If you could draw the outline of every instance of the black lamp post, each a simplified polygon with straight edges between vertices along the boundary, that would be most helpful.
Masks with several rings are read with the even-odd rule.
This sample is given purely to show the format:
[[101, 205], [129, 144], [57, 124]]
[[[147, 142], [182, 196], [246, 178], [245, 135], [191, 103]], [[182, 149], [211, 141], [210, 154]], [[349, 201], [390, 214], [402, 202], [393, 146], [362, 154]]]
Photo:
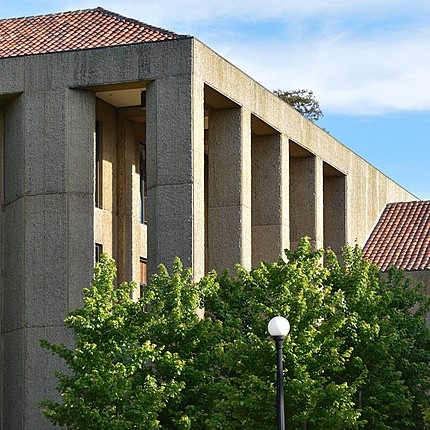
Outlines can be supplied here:
[[290, 330], [290, 325], [287, 319], [280, 316], [278, 316], [271, 319], [268, 325], [268, 332], [274, 340], [276, 344], [277, 356], [277, 430], [285, 430], [284, 394], [283, 373], [282, 346], [283, 342]]

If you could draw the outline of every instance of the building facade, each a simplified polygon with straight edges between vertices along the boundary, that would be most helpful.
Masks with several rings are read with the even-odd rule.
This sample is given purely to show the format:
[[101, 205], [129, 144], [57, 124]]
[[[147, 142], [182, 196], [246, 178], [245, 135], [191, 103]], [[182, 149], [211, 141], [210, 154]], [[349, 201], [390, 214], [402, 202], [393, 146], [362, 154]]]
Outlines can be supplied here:
[[51, 395], [56, 382], [52, 374], [62, 364], [39, 347], [40, 338], [71, 343], [71, 334], [62, 326], [66, 313], [81, 304], [82, 287], [90, 283], [95, 257], [102, 250], [117, 259], [119, 280], [145, 280], [146, 272], [153, 273], [160, 262], [170, 264], [178, 255], [197, 279], [210, 269], [232, 268], [237, 262], [249, 269], [262, 260], [276, 260], [286, 248], [294, 248], [301, 236], [309, 235], [316, 247], [331, 247], [337, 251], [347, 243], [363, 243], [385, 205], [393, 201], [408, 201], [416, 198], [198, 40], [158, 29], [98, 8], [90, 10], [18, 19], [0, 20], [0, 255], [1, 267], [0, 290], [0, 429], [5, 430], [39, 430], [52, 428], [39, 412], [38, 401]]

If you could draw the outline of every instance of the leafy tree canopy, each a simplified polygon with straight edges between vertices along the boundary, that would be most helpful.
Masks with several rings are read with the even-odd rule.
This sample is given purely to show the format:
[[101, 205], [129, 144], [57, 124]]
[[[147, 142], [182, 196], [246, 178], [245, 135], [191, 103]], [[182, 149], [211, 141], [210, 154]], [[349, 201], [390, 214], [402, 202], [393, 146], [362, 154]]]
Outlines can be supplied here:
[[317, 121], [319, 119], [324, 116], [319, 104], [311, 90], [303, 89], [283, 91], [278, 89], [274, 91], [274, 94], [280, 98], [300, 113], [306, 118], [313, 122]]
[[[345, 248], [342, 263], [330, 251], [325, 254], [326, 267], [321, 264], [324, 251], [312, 251], [309, 240], [303, 239], [295, 252], [287, 252], [287, 260], [263, 264], [251, 271], [238, 267], [236, 276], [210, 274], [197, 283], [192, 282], [191, 275], [176, 259], [171, 274], [161, 265], [138, 303], [129, 299], [134, 284], [114, 285], [115, 269], [113, 261], [103, 256], [96, 268], [91, 287], [84, 290], [84, 306], [70, 314], [65, 321], [77, 336], [74, 348], [42, 341], [42, 346], [66, 360], [70, 372], [57, 374], [61, 401], [45, 400], [41, 405], [43, 413], [54, 423], [68, 426], [69, 430], [156, 429], [262, 430], [275, 426], [275, 346], [267, 334], [267, 323], [272, 316], [283, 315], [291, 321], [291, 332], [284, 344], [286, 415], [289, 429], [328, 430], [364, 428], [369, 430], [422, 429], [429, 410], [430, 366], [430, 330], [425, 323], [425, 313], [429, 308], [429, 300], [399, 272], [391, 270], [387, 278], [382, 277], [376, 267], [363, 260], [359, 248]], [[201, 319], [195, 309], [204, 310], [205, 317]]]

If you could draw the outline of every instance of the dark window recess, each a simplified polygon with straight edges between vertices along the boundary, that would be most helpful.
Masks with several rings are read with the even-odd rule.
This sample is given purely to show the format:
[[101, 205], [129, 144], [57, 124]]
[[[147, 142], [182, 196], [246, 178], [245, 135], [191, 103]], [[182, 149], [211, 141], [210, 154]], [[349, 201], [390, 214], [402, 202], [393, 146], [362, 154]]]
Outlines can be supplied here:
[[101, 122], [96, 120], [95, 137], [95, 206], [101, 209], [102, 205], [102, 147], [101, 126]]
[[147, 180], [146, 157], [146, 145], [141, 143], [140, 146], [140, 178], [140, 223], [147, 223]]
[[143, 296], [145, 287], [147, 283], [147, 261], [146, 259], [141, 257], [140, 260], [140, 297], [142, 297]]
[[98, 243], [96, 243], [95, 246], [95, 261], [96, 263], [100, 262], [100, 258], [102, 253], [103, 253], [103, 245]]

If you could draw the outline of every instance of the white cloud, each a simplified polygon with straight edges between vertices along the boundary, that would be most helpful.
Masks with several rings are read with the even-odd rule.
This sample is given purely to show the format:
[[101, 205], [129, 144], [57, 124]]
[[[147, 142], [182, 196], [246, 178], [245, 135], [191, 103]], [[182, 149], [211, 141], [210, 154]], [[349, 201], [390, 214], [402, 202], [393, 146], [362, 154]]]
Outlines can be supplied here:
[[[417, 23], [426, 19], [430, 22], [430, 2], [426, 0], [348, 0], [321, 0], [314, 2], [299, 0], [268, 0], [263, 3], [259, 0], [214, 0], [206, 2], [191, 0], [174, 1], [170, 0], [134, 0], [110, 1], [100, 2], [104, 7], [153, 24], [195, 35], [257, 80], [270, 89], [308, 88], [314, 90], [325, 112], [339, 112], [353, 114], [377, 114], [403, 110], [430, 110], [430, 32], [429, 25], [419, 28]], [[278, 19], [287, 29], [286, 33], [270, 35], [270, 31], [252, 32], [252, 25], [274, 18]], [[351, 19], [363, 26], [370, 25], [372, 32], [354, 34], [349, 25]], [[377, 19], [383, 19], [388, 28], [371, 27]], [[398, 20], [407, 16], [412, 21], [401, 27]], [[321, 28], [311, 27], [317, 19]]]
[[417, 9], [430, 11], [430, 3], [426, 0], [411, 0], [407, 2], [403, 0], [350, 0], [324, 0], [314, 1], [292, 0], [267, 0], [263, 2], [259, 0], [211, 0], [207, 1], [185, 0], [180, 1], [170, 0], [119, 0], [107, 0], [99, 2], [104, 6], [120, 12], [126, 11], [147, 21], [151, 20], [160, 22], [171, 23], [179, 22], [192, 23], [196, 21], [211, 21], [219, 19], [229, 19], [258, 20], [270, 18], [300, 18], [317, 15], [339, 15], [363, 13], [367, 15], [372, 14], [386, 14], [400, 9], [409, 12]]
[[354, 114], [378, 114], [402, 110], [430, 110], [430, 55], [430, 30], [424, 29], [413, 34], [397, 34], [386, 37], [377, 37], [362, 39], [356, 39], [341, 35], [313, 41], [283, 42], [277, 40], [259, 45], [244, 44], [220, 46], [219, 50], [246, 72], [270, 89], [308, 88], [313, 90], [325, 111]]

